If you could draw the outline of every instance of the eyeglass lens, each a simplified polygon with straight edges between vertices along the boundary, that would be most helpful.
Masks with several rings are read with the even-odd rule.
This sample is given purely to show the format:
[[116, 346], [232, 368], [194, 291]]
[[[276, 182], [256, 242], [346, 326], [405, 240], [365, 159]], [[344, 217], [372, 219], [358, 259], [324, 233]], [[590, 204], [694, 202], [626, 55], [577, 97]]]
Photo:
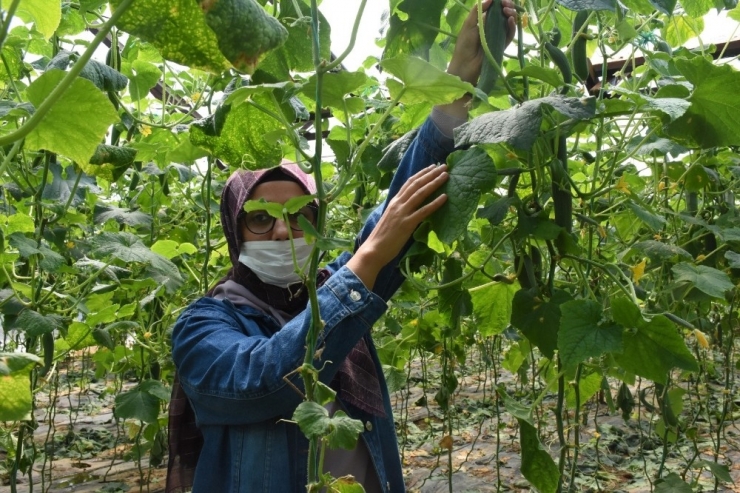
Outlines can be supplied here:
[[[263, 234], [267, 233], [273, 229], [276, 219], [268, 214], [266, 211], [252, 211], [246, 214], [245, 221], [246, 226], [253, 234]], [[296, 213], [288, 214], [288, 222], [292, 230], [297, 231], [301, 231], [302, 229], [297, 219], [301, 216], [305, 217], [311, 224], [315, 223], [316, 212], [313, 208], [306, 206]]]

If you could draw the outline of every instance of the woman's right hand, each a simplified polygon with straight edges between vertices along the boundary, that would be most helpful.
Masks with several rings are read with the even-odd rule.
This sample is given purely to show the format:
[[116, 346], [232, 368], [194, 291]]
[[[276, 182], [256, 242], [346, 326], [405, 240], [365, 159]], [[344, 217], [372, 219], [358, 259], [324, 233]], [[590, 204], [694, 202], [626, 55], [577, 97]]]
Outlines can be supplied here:
[[358, 249], [347, 265], [364, 284], [368, 289], [372, 289], [379, 272], [400, 253], [420, 223], [443, 205], [447, 198], [446, 194], [441, 194], [429, 203], [424, 203], [449, 177], [446, 165], [432, 165], [413, 175], [401, 188], [398, 193], [387, 205], [378, 223], [365, 241]]

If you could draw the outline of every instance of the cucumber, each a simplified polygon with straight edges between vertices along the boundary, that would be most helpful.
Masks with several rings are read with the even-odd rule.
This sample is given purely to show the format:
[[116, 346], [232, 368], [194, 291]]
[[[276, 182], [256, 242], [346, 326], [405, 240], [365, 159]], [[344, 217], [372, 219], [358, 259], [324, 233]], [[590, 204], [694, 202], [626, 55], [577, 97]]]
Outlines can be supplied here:
[[557, 157], [553, 159], [550, 163], [552, 182], [551, 188], [555, 214], [555, 222], [558, 226], [563, 227], [569, 234], [572, 230], [573, 217], [572, 204], [573, 201], [570, 190], [570, 181], [568, 180], [567, 149], [567, 142], [565, 137], [560, 137], [558, 141], [558, 146]]
[[[501, 0], [493, 0], [493, 1], [487, 12], [484, 26], [485, 42], [498, 66], [501, 67], [504, 50], [506, 46], [507, 26], [507, 19], [503, 12]], [[486, 94], [490, 94], [494, 88], [499, 74], [486, 55], [482, 61], [481, 73], [478, 84], [478, 88]]]
[[574, 20], [572, 33], [573, 39], [571, 47], [571, 57], [573, 64], [573, 71], [581, 81], [587, 80], [589, 71], [588, 69], [587, 48], [587, 39], [584, 33], [579, 33], [587, 21], [589, 16], [589, 11], [585, 10], [577, 13]]
[[568, 89], [567, 86], [572, 83], [572, 74], [570, 64], [565, 54], [557, 47], [549, 42], [544, 43], [545, 50], [553, 63], [561, 72], [565, 86], [561, 92], [562, 94], [566, 93]]

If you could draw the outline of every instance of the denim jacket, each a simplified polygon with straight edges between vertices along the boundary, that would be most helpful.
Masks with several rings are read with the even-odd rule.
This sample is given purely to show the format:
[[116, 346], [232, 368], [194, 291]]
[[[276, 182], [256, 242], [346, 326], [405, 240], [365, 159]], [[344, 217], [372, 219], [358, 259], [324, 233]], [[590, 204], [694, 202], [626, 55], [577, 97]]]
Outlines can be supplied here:
[[[282, 327], [268, 315], [248, 306], [236, 306], [228, 300], [201, 298], [193, 303], [181, 314], [173, 330], [173, 356], [183, 388], [195, 412], [205, 442], [195, 471], [194, 493], [305, 492], [308, 442], [295, 424], [288, 421], [302, 398], [282, 377], [293, 374], [289, 379], [300, 387], [299, 376], [294, 371], [303, 363], [306, 336], [311, 321], [310, 306]], [[370, 329], [386, 310], [386, 303], [403, 281], [395, 260], [381, 270], [373, 290], [369, 291], [346, 265], [351, 255], [345, 252], [327, 267], [333, 275], [317, 290], [321, 319], [326, 323], [317, 343], [323, 350], [315, 365], [322, 369], [319, 379], [328, 384], [350, 351], [361, 338], [365, 339], [380, 380], [386, 417], [371, 416], [345, 402], [341, 403], [350, 416], [366, 424], [361, 437], [366, 445], [382, 487], [387, 492], [403, 492], [405, 488], [389, 396], [378, 357], [370, 336]], [[428, 165], [444, 161], [453, 147], [452, 140], [444, 136], [428, 118], [403, 158], [391, 184], [387, 200], [391, 199], [410, 176]], [[384, 202], [370, 215], [357, 240], [358, 244], [365, 240], [378, 222], [385, 207]]]

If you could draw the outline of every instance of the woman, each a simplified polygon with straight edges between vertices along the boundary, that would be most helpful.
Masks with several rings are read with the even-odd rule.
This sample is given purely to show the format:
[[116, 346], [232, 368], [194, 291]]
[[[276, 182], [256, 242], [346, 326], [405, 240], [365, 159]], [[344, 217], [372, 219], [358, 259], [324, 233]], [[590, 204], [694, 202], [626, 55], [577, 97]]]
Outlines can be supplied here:
[[[221, 215], [233, 269], [205, 296], [184, 310], [173, 330], [173, 358], [180, 376], [174, 387], [170, 416], [170, 457], [167, 491], [180, 491], [192, 484], [194, 492], [305, 492], [307, 441], [296, 425], [288, 421], [302, 398], [284, 379], [287, 375], [298, 384], [297, 368], [303, 363], [306, 336], [311, 318], [307, 295], [292, 266], [291, 236], [300, 265], [310, 252], [296, 217], [277, 221], [262, 211], [242, 212], [245, 201], [254, 200], [283, 203], [292, 198], [316, 192], [313, 180], [295, 165], [285, 164], [277, 168], [254, 172], [239, 170], [229, 178], [222, 194]], [[340, 408], [366, 425], [355, 451], [329, 452], [324, 466], [336, 477], [351, 473], [369, 492], [400, 492], [405, 490], [388, 393], [369, 330], [385, 311], [387, 301], [404, 280], [397, 267], [416, 227], [446, 201], [444, 194], [425, 202], [447, 179], [446, 166], [433, 164], [443, 162], [453, 148], [452, 129], [466, 119], [468, 97], [435, 109], [404, 156], [389, 189], [388, 199], [370, 215], [356, 242], [355, 254], [344, 253], [319, 273], [318, 301], [324, 326], [319, 338], [320, 354], [314, 364], [321, 369], [320, 379], [337, 390], [337, 401], [329, 412]], [[482, 54], [474, 9], [463, 24], [448, 71], [474, 84], [480, 73]], [[509, 41], [513, 37], [515, 12], [509, 0], [505, 0], [504, 11], [509, 18]], [[310, 205], [301, 211], [308, 220], [314, 219]]]

